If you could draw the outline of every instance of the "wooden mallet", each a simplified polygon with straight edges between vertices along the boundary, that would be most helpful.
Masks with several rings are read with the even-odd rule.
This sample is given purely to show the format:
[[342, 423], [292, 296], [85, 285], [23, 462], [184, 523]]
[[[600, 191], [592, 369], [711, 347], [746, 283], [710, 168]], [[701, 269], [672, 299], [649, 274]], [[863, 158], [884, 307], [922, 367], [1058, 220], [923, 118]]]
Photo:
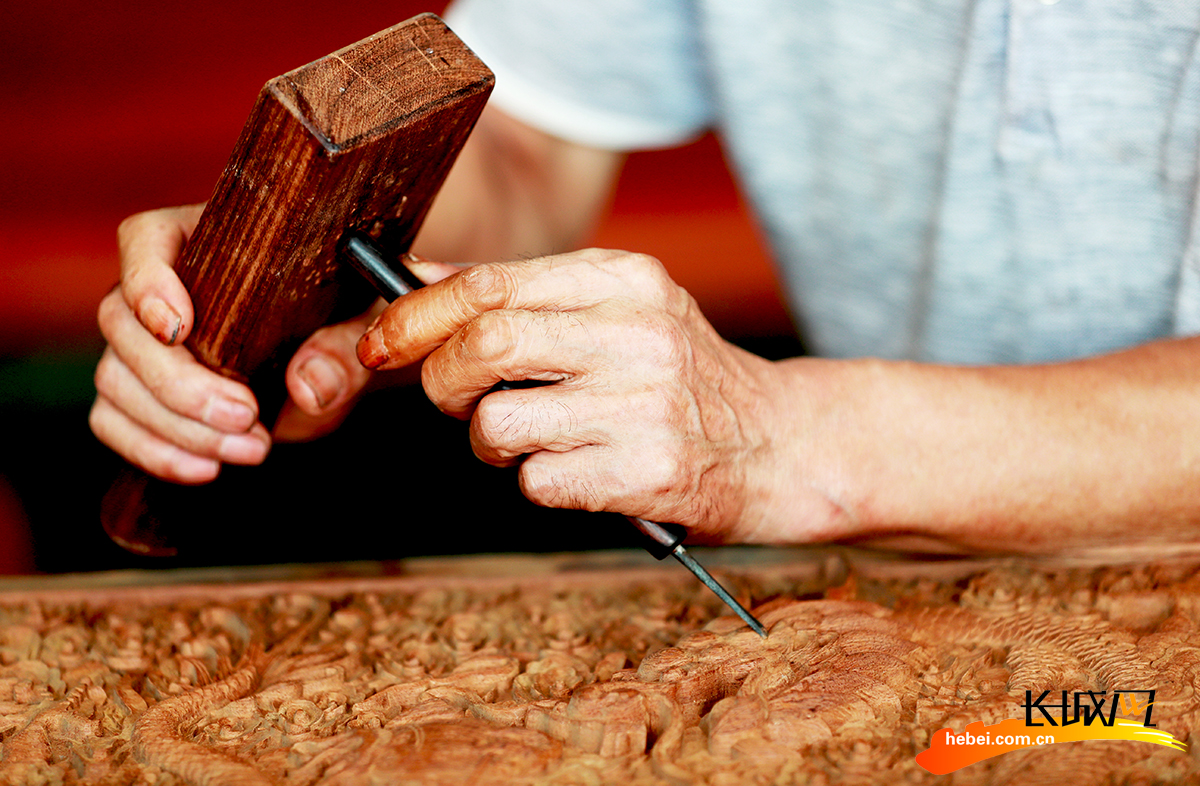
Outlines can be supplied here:
[[[374, 289], [345, 263], [344, 237], [364, 236], [394, 260], [409, 249], [432, 201], [485, 104], [494, 81], [491, 71], [433, 14], [423, 14], [267, 82], [263, 88], [199, 222], [175, 267], [194, 302], [195, 322], [185, 344], [206, 367], [250, 385], [260, 403], [260, 420], [270, 425], [287, 397], [282, 374], [294, 350], [319, 327], [363, 312], [375, 298]], [[188, 491], [129, 467], [106, 494], [101, 505], [102, 526], [114, 541], [135, 554], [174, 555], [167, 499]]]

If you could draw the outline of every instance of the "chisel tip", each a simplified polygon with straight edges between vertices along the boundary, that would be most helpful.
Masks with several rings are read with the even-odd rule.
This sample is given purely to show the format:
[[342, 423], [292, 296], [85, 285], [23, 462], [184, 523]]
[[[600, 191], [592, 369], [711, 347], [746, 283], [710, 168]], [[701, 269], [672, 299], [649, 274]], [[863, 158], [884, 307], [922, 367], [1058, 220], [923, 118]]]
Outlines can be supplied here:
[[686, 567], [711, 590], [744, 621], [754, 631], [764, 638], [768, 635], [766, 630], [758, 620], [748, 611], [727, 591], [685, 550], [682, 544], [675, 547], [671, 554]]

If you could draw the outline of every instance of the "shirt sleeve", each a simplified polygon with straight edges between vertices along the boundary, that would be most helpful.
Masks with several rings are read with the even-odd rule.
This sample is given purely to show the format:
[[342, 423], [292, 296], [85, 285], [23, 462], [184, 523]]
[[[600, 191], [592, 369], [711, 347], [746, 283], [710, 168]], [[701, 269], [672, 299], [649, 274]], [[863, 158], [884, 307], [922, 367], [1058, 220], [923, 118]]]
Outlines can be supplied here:
[[555, 136], [601, 149], [630, 150], [677, 145], [702, 132], [709, 125], [712, 103], [694, 11], [684, 0], [467, 0], [458, 0], [446, 13], [447, 24], [496, 74], [496, 86], [490, 102], [518, 119]]

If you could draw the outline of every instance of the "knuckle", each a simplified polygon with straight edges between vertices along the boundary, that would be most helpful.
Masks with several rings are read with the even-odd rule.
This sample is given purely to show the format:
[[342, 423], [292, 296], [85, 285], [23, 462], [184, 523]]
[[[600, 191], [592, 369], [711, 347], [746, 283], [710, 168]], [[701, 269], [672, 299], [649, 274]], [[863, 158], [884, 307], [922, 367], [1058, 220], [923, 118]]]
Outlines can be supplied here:
[[490, 424], [485, 424], [484, 419], [480, 419], [478, 411], [472, 421], [471, 436], [471, 445], [476, 456], [487, 463], [497, 466], [509, 466], [527, 451], [527, 447], [515, 438], [513, 431], [493, 420]]
[[625, 263], [629, 265], [634, 271], [647, 276], [662, 277], [666, 277], [665, 270], [662, 264], [657, 258], [645, 253], [635, 252], [631, 252], [624, 255]]
[[219, 455], [224, 443], [229, 437], [224, 434], [205, 429], [199, 435], [187, 435], [178, 437], [179, 447], [190, 452], [198, 455], [215, 457]]
[[485, 396], [478, 405], [473, 420], [474, 429], [479, 443], [495, 450], [501, 450], [514, 443], [518, 430], [515, 416], [511, 408], [496, 403], [496, 396]]
[[459, 381], [461, 377], [453, 368], [449, 368], [445, 357], [435, 353], [425, 360], [421, 368], [421, 383], [427, 397], [440, 411], [462, 420], [469, 418], [471, 407], [463, 397], [463, 387]]
[[589, 247], [575, 252], [571, 255], [574, 259], [596, 267], [607, 268], [615, 266], [619, 268], [625, 260], [631, 257], [641, 255], [619, 250], [594, 247]]
[[190, 418], [199, 418], [206, 397], [203, 392], [198, 390], [194, 379], [189, 374], [164, 374], [155, 376], [145, 381], [145, 383], [155, 399], [173, 411]]
[[690, 468], [678, 453], [665, 447], [654, 447], [640, 453], [635, 464], [630, 464], [637, 469], [628, 475], [629, 491], [639, 497], [660, 499], [666, 496], [685, 492], [690, 486]]
[[502, 308], [507, 302], [516, 285], [511, 273], [501, 264], [480, 264], [463, 271], [456, 279], [459, 295], [464, 302], [486, 309]]
[[514, 356], [521, 332], [520, 323], [524, 321], [513, 312], [486, 311], [463, 328], [461, 339], [463, 350], [476, 359], [486, 364], [500, 364], [509, 360]]
[[657, 258], [641, 253], [630, 253], [621, 260], [626, 274], [631, 280], [631, 284], [635, 291], [640, 292], [653, 303], [663, 304], [670, 303], [678, 297], [679, 287], [671, 278], [662, 264]]
[[478, 405], [473, 420], [473, 427], [480, 443], [509, 457], [532, 452], [547, 447], [562, 430], [562, 424], [547, 413], [547, 409], [541, 402], [512, 404], [509, 398], [502, 396], [485, 396]]
[[104, 412], [105, 406], [103, 398], [101, 393], [93, 403], [88, 415], [88, 425], [93, 434], [103, 442], [108, 443], [107, 436], [107, 426]]
[[688, 470], [686, 465], [675, 452], [663, 449], [650, 451], [649, 459], [650, 465], [648, 476], [655, 485], [652, 490], [656, 493], [662, 493], [677, 490], [687, 485]]
[[123, 247], [134, 237], [138, 235], [147, 224], [153, 211], [144, 211], [129, 216], [123, 219], [119, 224], [117, 230], [118, 243]]
[[536, 504], [546, 507], [569, 507], [559, 503], [563, 490], [559, 484], [552, 481], [541, 467], [530, 461], [526, 461], [521, 467], [518, 474], [520, 488], [524, 496]]
[[125, 302], [118, 287], [113, 289], [102, 298], [97, 308], [97, 322], [106, 338], [119, 315], [120, 309], [125, 308]]
[[102, 356], [96, 367], [93, 377], [94, 384], [98, 392], [109, 397], [117, 384], [116, 378], [118, 371], [116, 364], [110, 352], [106, 351]]
[[584, 478], [576, 477], [565, 477], [547, 466], [545, 462], [527, 461], [521, 465], [519, 477], [522, 493], [534, 503], [546, 507], [583, 510], [591, 512], [599, 512], [606, 509], [605, 500], [596, 492], [596, 488]]
[[613, 505], [620, 499], [621, 483], [605, 466], [603, 461], [597, 453], [583, 449], [584, 454], [574, 450], [563, 453], [544, 451], [532, 453], [520, 466], [518, 477], [522, 493], [536, 504], [548, 507], [574, 509], [597, 512], [617, 509]]
[[441, 382], [441, 375], [438, 371], [435, 357], [432, 355], [421, 364], [421, 385], [427, 396], [435, 405], [439, 405], [439, 399], [445, 394]]

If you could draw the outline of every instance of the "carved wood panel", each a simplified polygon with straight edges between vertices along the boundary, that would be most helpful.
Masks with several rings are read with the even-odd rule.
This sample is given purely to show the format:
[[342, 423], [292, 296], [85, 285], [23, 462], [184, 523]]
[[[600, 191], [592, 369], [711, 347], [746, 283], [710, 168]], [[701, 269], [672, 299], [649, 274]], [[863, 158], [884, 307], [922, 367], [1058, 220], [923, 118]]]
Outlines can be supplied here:
[[[285, 582], [201, 587], [0, 593], [0, 783], [306, 784], [441, 783], [649, 784], [842, 783], [939, 782], [913, 761], [937, 729], [1020, 716], [1025, 690], [1102, 690], [1135, 686], [1156, 688], [1154, 720], [1185, 742], [1200, 722], [1195, 684], [1200, 665], [1200, 570], [1186, 563], [1096, 568], [1010, 563], [858, 566], [847, 574], [803, 564], [719, 571], [772, 632], [765, 642], [723, 611], [716, 599], [679, 571], [611, 570], [548, 576], [469, 578], [470, 560], [451, 577]], [[1084, 742], [1008, 753], [961, 770], [949, 778], [954, 783], [1196, 782], [1200, 769], [1189, 754], [1142, 742]]]

